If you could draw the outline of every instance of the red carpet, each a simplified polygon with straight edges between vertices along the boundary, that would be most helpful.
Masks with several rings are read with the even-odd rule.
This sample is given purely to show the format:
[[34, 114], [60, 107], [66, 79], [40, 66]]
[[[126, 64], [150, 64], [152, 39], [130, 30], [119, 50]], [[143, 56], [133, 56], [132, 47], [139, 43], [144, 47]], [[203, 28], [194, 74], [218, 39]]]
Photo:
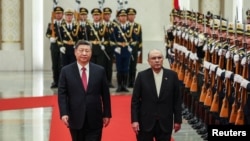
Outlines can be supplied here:
[[[55, 94], [55, 96], [33, 97], [22, 98], [2, 99], [0, 101], [0, 111], [3, 110], [22, 109], [26, 108], [47, 107], [53, 107], [53, 111], [51, 120], [51, 124], [49, 141], [70, 141], [70, 135], [68, 130], [64, 125], [59, 118], [59, 112], [57, 102], [57, 97]], [[130, 102], [131, 96], [127, 95], [129, 96], [113, 96], [111, 97], [112, 105], [112, 116], [111, 121], [108, 127], [104, 128], [103, 133], [103, 141], [136, 141], [134, 132], [132, 130], [130, 120]], [[174, 139], [171, 140], [174, 141]]]

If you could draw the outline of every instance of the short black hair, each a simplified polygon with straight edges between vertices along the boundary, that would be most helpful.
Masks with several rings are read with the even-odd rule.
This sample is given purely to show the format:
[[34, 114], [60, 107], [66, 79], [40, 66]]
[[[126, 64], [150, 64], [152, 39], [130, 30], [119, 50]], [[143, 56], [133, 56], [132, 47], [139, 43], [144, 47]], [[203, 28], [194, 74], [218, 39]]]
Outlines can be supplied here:
[[91, 50], [92, 48], [92, 43], [88, 41], [84, 40], [79, 40], [76, 44], [74, 48], [76, 49], [81, 45], [86, 45], [90, 46]]

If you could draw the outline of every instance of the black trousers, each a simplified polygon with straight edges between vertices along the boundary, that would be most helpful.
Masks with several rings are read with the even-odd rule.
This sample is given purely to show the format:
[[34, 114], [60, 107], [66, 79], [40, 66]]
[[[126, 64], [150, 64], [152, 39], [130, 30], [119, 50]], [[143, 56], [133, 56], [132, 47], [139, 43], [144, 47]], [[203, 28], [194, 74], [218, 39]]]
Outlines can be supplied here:
[[114, 58], [114, 54], [112, 53], [108, 53], [109, 58], [110, 56], [110, 61], [107, 57], [103, 58], [105, 59], [105, 63], [104, 67], [106, 71], [106, 74], [108, 82], [111, 84], [112, 80], [113, 65]]
[[55, 43], [51, 43], [50, 48], [51, 54], [52, 68], [53, 80], [53, 84], [54, 82], [57, 86], [58, 83], [59, 75], [60, 75], [61, 65], [61, 60], [59, 46]]
[[130, 60], [129, 69], [129, 79], [128, 83], [130, 83], [127, 85], [133, 85], [135, 80], [135, 77], [137, 69], [137, 65], [138, 55], [137, 51], [132, 53], [133, 58], [133, 60], [131, 56]]
[[162, 131], [161, 127], [160, 126], [159, 121], [157, 120], [154, 127], [152, 131], [148, 132], [142, 131], [140, 130], [137, 136], [137, 141], [171, 141], [171, 135], [172, 131], [168, 132], [166, 132]]
[[102, 128], [103, 127], [94, 129], [89, 127], [87, 119], [86, 120], [84, 123], [83, 127], [80, 129], [70, 129], [70, 133], [72, 138], [72, 141], [101, 141], [102, 135]]

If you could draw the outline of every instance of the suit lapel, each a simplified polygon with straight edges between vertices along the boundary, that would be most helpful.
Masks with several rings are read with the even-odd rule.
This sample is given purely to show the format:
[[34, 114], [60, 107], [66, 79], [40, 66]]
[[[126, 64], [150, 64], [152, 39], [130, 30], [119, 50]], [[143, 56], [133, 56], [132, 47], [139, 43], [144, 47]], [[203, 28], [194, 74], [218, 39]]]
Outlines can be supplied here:
[[164, 92], [165, 92], [166, 88], [168, 85], [169, 84], [167, 84], [169, 80], [168, 81], [169, 78], [165, 69], [163, 69], [163, 73], [162, 82], [161, 84], [159, 97], [159, 99]]
[[89, 89], [94, 87], [91, 86], [93, 83], [94, 78], [91, 77], [95, 76], [95, 69], [93, 69], [93, 67], [91, 63], [89, 63], [89, 75], [88, 84], [87, 91], [91, 90]]
[[151, 70], [150, 68], [149, 75], [147, 82], [148, 81], [151, 83], [152, 89], [151, 88], [153, 96], [156, 100], [158, 97], [156, 87], [154, 76], [152, 68]]

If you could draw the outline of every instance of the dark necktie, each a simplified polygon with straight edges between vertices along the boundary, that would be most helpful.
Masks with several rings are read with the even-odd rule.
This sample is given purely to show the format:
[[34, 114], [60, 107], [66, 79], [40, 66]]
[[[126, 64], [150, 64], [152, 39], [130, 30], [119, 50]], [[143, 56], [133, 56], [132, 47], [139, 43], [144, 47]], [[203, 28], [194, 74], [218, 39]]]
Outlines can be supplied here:
[[82, 81], [84, 89], [87, 90], [87, 81], [86, 68], [84, 66], [82, 69]]
[[71, 25], [69, 23], [68, 28], [68, 30], [71, 30]]

